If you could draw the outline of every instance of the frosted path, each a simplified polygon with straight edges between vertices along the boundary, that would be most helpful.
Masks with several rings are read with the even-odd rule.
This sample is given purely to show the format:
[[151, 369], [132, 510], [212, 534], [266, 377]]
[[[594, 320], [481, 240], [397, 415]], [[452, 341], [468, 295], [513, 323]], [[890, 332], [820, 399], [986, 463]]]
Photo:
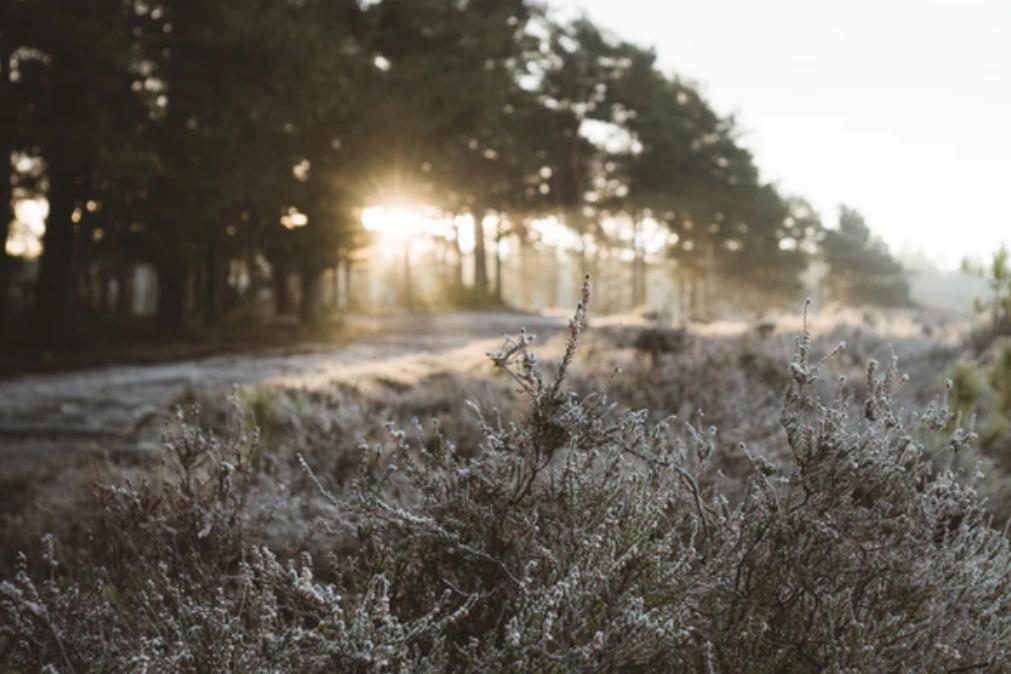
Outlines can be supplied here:
[[167, 409], [189, 390], [204, 389], [227, 391], [232, 385], [278, 384], [311, 387], [381, 375], [422, 376], [433, 369], [471, 368], [482, 360], [486, 351], [496, 346], [504, 333], [517, 333], [522, 326], [546, 338], [560, 331], [566, 323], [560, 318], [508, 313], [457, 313], [360, 319], [373, 333], [343, 346], [319, 346], [305, 353], [228, 355], [153, 365], [118, 366], [0, 380], [0, 460], [29, 459], [38, 454], [62, 454], [96, 442], [128, 438], [142, 420]]

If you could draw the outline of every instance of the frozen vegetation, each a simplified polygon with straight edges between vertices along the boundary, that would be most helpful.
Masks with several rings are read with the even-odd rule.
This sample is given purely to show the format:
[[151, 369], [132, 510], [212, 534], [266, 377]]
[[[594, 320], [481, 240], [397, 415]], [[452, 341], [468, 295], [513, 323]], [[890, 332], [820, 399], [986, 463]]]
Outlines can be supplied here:
[[473, 346], [441, 359], [402, 361], [365, 378], [257, 383], [235, 389], [226, 402], [216, 389], [190, 389], [163, 432], [163, 450], [41, 464], [6, 487], [0, 555], [0, 670], [16, 672], [837, 672], [1011, 671], [1011, 551], [1001, 526], [1011, 511], [1005, 493], [1011, 347], [995, 341], [980, 357], [965, 361], [955, 327], [864, 315], [772, 323], [743, 331], [715, 325], [685, 330], [588, 319], [589, 286], [567, 333], [542, 343], [521, 332], [478, 361]]

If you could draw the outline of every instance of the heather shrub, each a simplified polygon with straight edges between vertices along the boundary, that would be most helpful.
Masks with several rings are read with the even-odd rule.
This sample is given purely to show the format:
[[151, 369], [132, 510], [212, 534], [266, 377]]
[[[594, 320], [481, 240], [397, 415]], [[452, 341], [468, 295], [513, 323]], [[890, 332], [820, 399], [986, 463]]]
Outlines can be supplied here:
[[[0, 584], [0, 660], [13, 671], [299, 672], [575, 672], [894, 672], [1009, 671], [1007, 641], [1011, 627], [1011, 559], [1005, 534], [993, 528], [971, 475], [960, 475], [936, 453], [960, 457], [974, 441], [974, 432], [954, 423], [946, 392], [919, 414], [902, 412], [893, 401], [903, 381], [895, 364], [868, 363], [862, 400], [855, 403], [843, 382], [824, 382], [810, 333], [803, 331], [785, 374], [779, 431], [762, 438], [785, 458], [772, 462], [744, 440], [730, 447], [696, 413], [682, 420], [624, 408], [605, 390], [575, 393], [567, 384], [586, 321], [589, 286], [557, 366], [542, 368], [527, 334], [509, 340], [490, 358], [527, 402], [519, 415], [475, 408], [480, 446], [463, 452], [442, 424], [390, 424], [359, 447], [351, 474], [343, 484], [317, 466], [318, 452], [296, 461], [257, 448], [257, 438], [236, 419], [220, 437], [188, 427], [171, 445], [173, 470], [154, 482], [105, 488], [91, 538], [64, 547], [47, 537], [38, 564], [21, 563], [13, 577]], [[315, 553], [283, 523], [315, 523]], [[743, 469], [732, 480], [722, 473], [730, 452]]]
[[1011, 415], [1011, 339], [1006, 339], [999, 342], [994, 349], [990, 372], [989, 383], [996, 396], [996, 409], [1006, 415]]
[[1011, 373], [1011, 341], [999, 340], [977, 361], [961, 360], [948, 369], [953, 385], [953, 391], [958, 410], [965, 415], [974, 415], [980, 417], [980, 444], [989, 455], [1004, 464], [1006, 468], [1011, 468]]

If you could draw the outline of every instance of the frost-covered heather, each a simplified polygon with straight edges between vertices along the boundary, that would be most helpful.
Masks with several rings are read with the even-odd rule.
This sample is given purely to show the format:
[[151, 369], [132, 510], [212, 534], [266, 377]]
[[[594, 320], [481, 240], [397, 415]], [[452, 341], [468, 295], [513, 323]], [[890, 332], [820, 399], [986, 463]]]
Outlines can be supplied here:
[[[657, 357], [622, 348], [620, 335], [588, 339], [595, 370], [580, 369], [576, 351], [585, 329], [588, 290], [555, 367], [542, 367], [527, 335], [510, 340], [490, 358], [501, 373], [486, 396], [499, 404], [478, 406], [464, 422], [458, 384], [424, 394], [387, 392], [400, 406], [383, 407], [361, 392], [236, 398], [217, 433], [201, 430], [185, 418], [169, 442], [165, 470], [100, 488], [91, 507], [82, 507], [80, 525], [34, 542], [0, 586], [0, 670], [61, 672], [890, 672], [1011, 671], [1011, 552], [968, 476], [945, 469], [970, 450], [975, 434], [955, 421], [956, 402], [945, 388], [920, 411], [900, 409], [904, 382], [893, 360], [870, 361], [856, 386], [839, 381], [838, 372], [854, 370], [867, 351], [837, 350], [803, 332], [785, 361], [771, 358], [782, 343], [774, 337], [718, 348], [690, 343]], [[421, 421], [400, 423], [413, 403]], [[251, 415], [264, 427], [262, 438], [246, 423]]]

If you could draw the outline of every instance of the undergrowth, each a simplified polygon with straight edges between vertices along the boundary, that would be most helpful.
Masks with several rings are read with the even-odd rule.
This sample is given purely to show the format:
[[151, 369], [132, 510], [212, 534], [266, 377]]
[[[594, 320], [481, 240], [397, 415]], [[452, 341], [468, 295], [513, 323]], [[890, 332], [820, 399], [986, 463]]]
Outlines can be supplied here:
[[[1011, 630], [1011, 560], [1006, 534], [994, 528], [977, 489], [938, 457], [967, 453], [976, 435], [956, 422], [946, 391], [919, 413], [904, 413], [893, 401], [903, 382], [895, 362], [870, 364], [858, 405], [844, 382], [826, 382], [806, 327], [779, 378], [785, 388], [776, 432], [765, 433], [761, 452], [743, 438], [730, 449], [696, 412], [682, 419], [626, 409], [603, 390], [576, 393], [567, 382], [585, 328], [590, 288], [588, 282], [557, 367], [542, 368], [527, 334], [510, 340], [490, 357], [526, 401], [521, 413], [509, 415], [476, 406], [478, 446], [462, 449], [439, 424], [392, 425], [356, 449], [354, 463], [340, 480], [317, 464], [319, 455], [272, 454], [246, 423], [247, 414], [236, 401], [224, 433], [214, 435], [186, 422], [168, 442], [168, 472], [148, 480], [102, 486], [96, 496], [98, 508], [66, 542], [46, 535], [0, 586], [0, 670], [19, 672], [447, 672], [928, 672], [1011, 671], [1007, 641]], [[736, 476], [722, 470], [732, 461], [743, 467]], [[784, 459], [766, 458], [770, 446]]]

